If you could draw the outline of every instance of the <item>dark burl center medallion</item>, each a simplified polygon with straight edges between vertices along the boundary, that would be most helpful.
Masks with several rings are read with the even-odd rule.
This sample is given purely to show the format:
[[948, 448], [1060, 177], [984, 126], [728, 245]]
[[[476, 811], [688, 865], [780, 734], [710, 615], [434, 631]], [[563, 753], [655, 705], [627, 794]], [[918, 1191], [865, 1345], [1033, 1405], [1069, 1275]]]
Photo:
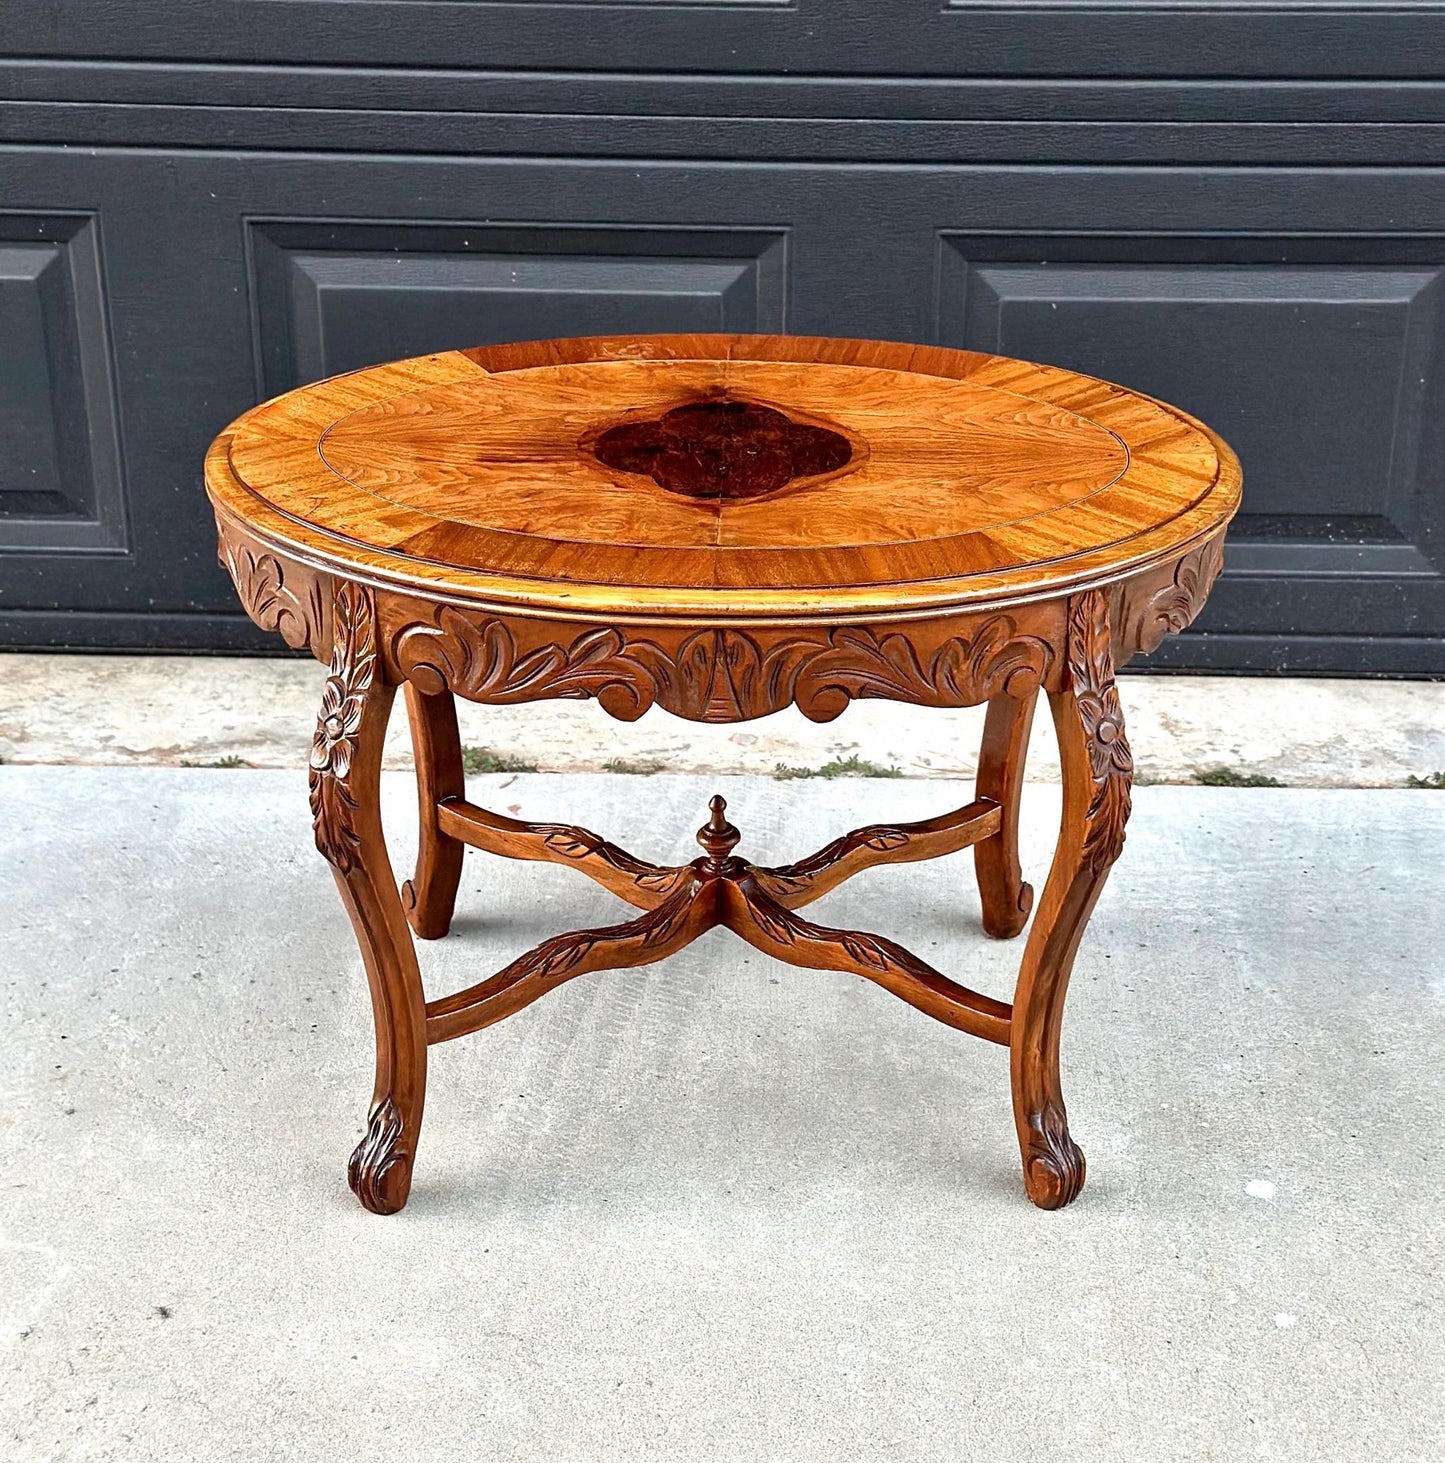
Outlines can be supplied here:
[[650, 421], [624, 423], [598, 435], [592, 452], [604, 465], [621, 471], [648, 475], [666, 490], [681, 495], [708, 500], [752, 498], [775, 492], [795, 481], [833, 473], [850, 463], [854, 448], [846, 436], [828, 428], [795, 421], [779, 410], [754, 402], [721, 398], [702, 400], [676, 407]]

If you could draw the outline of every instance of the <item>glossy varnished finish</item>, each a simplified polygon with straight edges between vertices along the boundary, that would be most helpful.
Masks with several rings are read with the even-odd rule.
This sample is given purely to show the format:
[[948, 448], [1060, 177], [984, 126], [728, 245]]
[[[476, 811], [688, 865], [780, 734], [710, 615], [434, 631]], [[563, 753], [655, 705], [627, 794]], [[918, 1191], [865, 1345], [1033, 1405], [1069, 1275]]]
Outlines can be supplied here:
[[[1116, 665], [1192, 620], [1219, 570], [1223, 532], [1239, 501], [1239, 469], [1229, 449], [1191, 417], [1121, 388], [1047, 367], [931, 347], [787, 337], [680, 336], [542, 342], [423, 357], [316, 384], [252, 410], [216, 440], [206, 466], [225, 563], [253, 620], [330, 663], [310, 774], [318, 846], [333, 866], [364, 954], [377, 1022], [377, 1076], [367, 1136], [351, 1160], [350, 1182], [367, 1208], [389, 1213], [406, 1201], [421, 1121], [427, 1044], [481, 1029], [582, 973], [657, 962], [718, 924], [793, 965], [855, 972], [950, 1026], [1010, 1046], [1015, 1117], [1028, 1195], [1043, 1208], [1067, 1204], [1083, 1185], [1084, 1159], [1068, 1130], [1057, 1064], [1065, 992], [1078, 940], [1125, 836], [1132, 765], [1113, 676]], [[735, 853], [741, 836], [716, 798], [691, 864], [654, 866], [581, 827], [511, 820], [467, 801], [452, 696], [494, 704], [586, 696], [625, 720], [658, 706], [693, 721], [736, 722], [792, 706], [825, 722], [862, 697], [988, 709], [974, 802], [927, 820], [859, 827], [794, 865], [765, 867]], [[1058, 849], [1034, 919], [1012, 1004], [967, 990], [890, 939], [808, 922], [795, 911], [869, 866], [974, 849], [985, 931], [1005, 939], [1023, 930], [1034, 902], [1017, 857], [1018, 812], [1029, 726], [1041, 690], [1049, 699], [1061, 748], [1065, 801]], [[448, 932], [466, 847], [575, 867], [642, 912], [621, 924], [556, 936], [466, 990], [426, 1002], [407, 925], [426, 939]], [[397, 686], [405, 686], [417, 761], [421, 827], [416, 872], [398, 892], [381, 836], [376, 787], [385, 724]]]
[[[709, 619], [814, 614], [826, 589], [829, 612], [891, 612], [1014, 600], [1115, 578], [1123, 570], [1163, 559], [1210, 534], [1238, 505], [1238, 470], [1228, 449], [1190, 417], [1118, 387], [1048, 367], [936, 348], [784, 337], [673, 336], [556, 342], [445, 353], [331, 379], [255, 408], [218, 439], [207, 480], [219, 510], [305, 558], [392, 586], [417, 585], [452, 600], [567, 614], [699, 614]], [[648, 474], [610, 468], [591, 450], [601, 433], [656, 424], [681, 407], [725, 400], [752, 404], [849, 440], [850, 459], [835, 472], [801, 476], [763, 497], [701, 499], [669, 491]]]
[[787, 487], [839, 473], [853, 461], [854, 447], [843, 434], [828, 427], [795, 421], [780, 410], [729, 394], [724, 388], [714, 396], [670, 408], [654, 419], [625, 421], [600, 433], [588, 445], [603, 466], [633, 475], [644, 474], [666, 490], [696, 501], [724, 501], [772, 495]]

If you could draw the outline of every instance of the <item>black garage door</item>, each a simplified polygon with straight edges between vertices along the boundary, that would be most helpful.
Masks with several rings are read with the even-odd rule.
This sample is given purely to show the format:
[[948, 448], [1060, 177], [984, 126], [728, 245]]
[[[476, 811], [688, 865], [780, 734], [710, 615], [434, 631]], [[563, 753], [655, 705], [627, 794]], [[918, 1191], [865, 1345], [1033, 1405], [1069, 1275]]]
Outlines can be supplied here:
[[1445, 675], [1445, 6], [915, 0], [738, 0], [734, 3], [486, 3], [482, 0], [7, 1], [0, 13], [0, 644], [271, 649], [243, 617], [219, 569], [198, 470], [209, 437], [253, 401], [321, 375], [418, 351], [555, 334], [710, 329], [867, 335], [997, 350], [1099, 374], [1178, 402], [1224, 432], [1244, 459], [1247, 493], [1222, 580], [1198, 626], [1154, 657], [1161, 666]]

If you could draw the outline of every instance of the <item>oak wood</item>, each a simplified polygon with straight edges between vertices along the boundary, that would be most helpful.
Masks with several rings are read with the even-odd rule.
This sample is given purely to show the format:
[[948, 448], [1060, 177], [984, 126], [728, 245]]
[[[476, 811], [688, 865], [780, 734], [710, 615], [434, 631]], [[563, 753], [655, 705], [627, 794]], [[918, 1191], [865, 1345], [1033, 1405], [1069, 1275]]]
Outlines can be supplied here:
[[[377, 1075], [367, 1130], [348, 1171], [361, 1202], [379, 1213], [400, 1209], [409, 1190], [424, 1097], [427, 1045], [488, 1026], [583, 972], [655, 963], [719, 924], [790, 964], [857, 973], [946, 1024], [1010, 1047], [1011, 1086], [1027, 1194], [1044, 1209], [1070, 1203], [1084, 1182], [1084, 1157], [1068, 1131], [1058, 1066], [1065, 991], [1083, 928], [1124, 839], [1132, 767], [1113, 670], [1193, 620], [1219, 572], [1224, 531], [1239, 502], [1239, 467], [1227, 445], [1186, 414], [1122, 388], [1045, 366], [932, 347], [791, 337], [671, 336], [552, 341], [443, 353], [316, 383], [247, 412], [214, 442], [205, 467], [223, 561], [251, 618], [329, 665], [310, 770], [317, 844], [333, 867], [368, 969], [377, 1031]], [[820, 723], [873, 696], [930, 707], [987, 706], [975, 801], [930, 819], [860, 826], [792, 865], [755, 866], [717, 796], [698, 835], [702, 856], [672, 868], [642, 860], [584, 828], [508, 818], [467, 801], [453, 696], [490, 704], [593, 697], [607, 714], [631, 721], [657, 706], [692, 721], [737, 722], [793, 706]], [[868, 868], [973, 849], [985, 931], [1006, 938], [1023, 930], [1033, 901], [1017, 856], [1019, 808], [1030, 724], [1039, 691], [1047, 693], [1061, 750], [1065, 794], [1059, 839], [1011, 1004], [968, 990], [886, 937], [811, 923], [793, 912]], [[574, 867], [643, 912], [625, 923], [555, 936], [463, 990], [426, 1003], [407, 922], [426, 939], [447, 933], [466, 848]], [[378, 795], [382, 736], [397, 686], [406, 687], [417, 764], [420, 832], [416, 872], [398, 895], [382, 836]]]

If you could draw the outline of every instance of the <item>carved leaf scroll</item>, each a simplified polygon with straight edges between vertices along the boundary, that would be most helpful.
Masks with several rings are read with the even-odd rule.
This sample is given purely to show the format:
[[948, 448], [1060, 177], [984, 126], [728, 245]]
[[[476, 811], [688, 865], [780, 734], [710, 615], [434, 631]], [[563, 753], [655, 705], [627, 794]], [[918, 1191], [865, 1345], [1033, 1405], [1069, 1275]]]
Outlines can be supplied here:
[[1127, 654], [1153, 652], [1170, 634], [1177, 634], [1191, 623], [1201, 610], [1222, 567], [1223, 555], [1223, 536], [1218, 535], [1178, 560], [1169, 576], [1162, 584], [1156, 579], [1138, 579], [1127, 581], [1122, 590], [1118, 623], [1120, 647]]
[[585, 630], [568, 642], [554, 641], [523, 651], [508, 623], [496, 618], [475, 619], [451, 607], [441, 607], [430, 621], [403, 626], [392, 647], [399, 673], [432, 694], [448, 688], [475, 701], [507, 704], [538, 699], [595, 697], [610, 715], [633, 721], [655, 703], [691, 721], [731, 722], [769, 714], [795, 702], [808, 718], [825, 722], [838, 716], [854, 698], [877, 697], [937, 706], [974, 705], [1001, 691], [1023, 696], [1041, 684], [1054, 655], [1046, 639], [1021, 633], [1012, 617], [1000, 614], [981, 623], [973, 636], [952, 635], [921, 656], [911, 636], [854, 626], [808, 632], [712, 628], [683, 634], [675, 641], [633, 636], [611, 626]]
[[304, 573], [293, 565], [284, 566], [273, 554], [256, 552], [250, 545], [236, 538], [222, 525], [219, 530], [218, 559], [231, 577], [246, 613], [261, 629], [279, 633], [292, 649], [306, 649], [324, 645], [325, 604], [321, 577]]
[[859, 849], [882, 854], [906, 846], [910, 840], [910, 833], [902, 828], [885, 825], [869, 825], [836, 838], [809, 857], [789, 865], [766, 868], [759, 871], [764, 878], [766, 888], [776, 897], [801, 893], [814, 884], [818, 875], [825, 872]]
[[676, 934], [691, 917], [699, 882], [690, 877], [668, 900], [624, 925], [574, 931], [550, 938], [517, 958], [488, 981], [486, 986], [504, 989], [530, 979], [548, 980], [570, 973], [600, 946], [626, 946], [647, 952]]
[[1095, 589], [1075, 597], [1070, 606], [1067, 635], [1067, 665], [1070, 683], [1086, 738], [1093, 789], [1087, 812], [1083, 857], [1087, 868], [1104, 870], [1118, 858], [1125, 840], [1125, 826], [1131, 810], [1132, 756], [1125, 733], [1123, 715], [1115, 684], [1107, 601], [1104, 593]]
[[371, 589], [346, 581], [337, 586], [333, 607], [333, 647], [309, 761], [310, 799], [317, 848], [339, 872], [346, 873], [355, 868], [360, 841], [355, 825], [356, 803], [349, 780], [367, 694], [374, 683], [377, 665], [375, 604]]
[[533, 831], [541, 834], [545, 847], [564, 858], [581, 861], [595, 859], [631, 878], [638, 887], [653, 892], [669, 892], [683, 881], [688, 872], [686, 868], [657, 866], [635, 856], [591, 831], [574, 825], [552, 824], [533, 824]]
[[1021, 697], [1038, 688], [1052, 659], [1052, 648], [1043, 639], [1019, 634], [1015, 621], [1005, 614], [984, 621], [970, 640], [958, 635], [946, 639], [928, 656], [922, 659], [912, 639], [898, 632], [880, 636], [865, 628], [844, 628], [828, 632], [828, 649], [810, 655], [800, 667], [793, 689], [798, 705], [812, 720], [827, 721], [841, 713], [850, 699], [881, 698], [934, 706], [972, 706], [1002, 691]]

